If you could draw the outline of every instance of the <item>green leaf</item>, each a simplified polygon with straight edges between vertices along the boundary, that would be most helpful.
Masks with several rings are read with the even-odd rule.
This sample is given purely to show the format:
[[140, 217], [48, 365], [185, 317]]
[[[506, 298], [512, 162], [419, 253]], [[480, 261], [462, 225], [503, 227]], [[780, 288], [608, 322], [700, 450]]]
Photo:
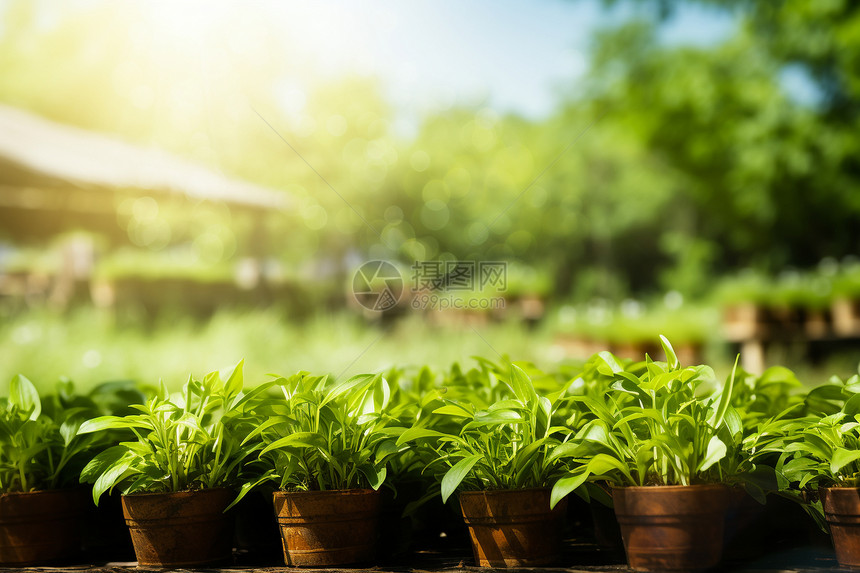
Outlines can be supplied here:
[[546, 442], [548, 438], [540, 438], [517, 452], [514, 461], [514, 469], [518, 474], [530, 468], [535, 463], [536, 459], [534, 455]]
[[407, 429], [407, 428], [396, 426], [390, 426], [388, 427], [380, 428], [376, 431], [379, 435], [394, 438], [399, 438]]
[[682, 374], [683, 373], [676, 370], [673, 370], [668, 372], [664, 372], [651, 376], [650, 380], [643, 380], [640, 384], [642, 388], [651, 391], [659, 391], [666, 387], [672, 382], [679, 379]]
[[468, 408], [461, 404], [452, 402], [433, 410], [433, 414], [467, 417], [471, 418], [474, 414], [474, 412], [469, 410]]
[[[661, 428], [666, 426], [666, 421], [663, 417], [661, 411], [653, 408], [646, 408], [644, 409], [638, 409], [618, 420], [613, 427], [614, 430], [624, 426], [629, 426], [630, 422], [644, 418], [650, 419], [659, 424]], [[626, 409], [623, 411], [630, 411], [630, 409]]]
[[511, 410], [499, 410], [495, 411], [489, 411], [479, 412], [475, 415], [474, 419], [463, 426], [463, 432], [486, 426], [492, 426], [508, 424], [515, 424], [525, 422], [523, 416], [520, 412]]
[[788, 444], [785, 448], [786, 452], [802, 451], [812, 455], [822, 461], [831, 460], [833, 456], [833, 448], [824, 440], [820, 437], [810, 433], [806, 433], [803, 437], [804, 441], [800, 442], [793, 442]]
[[482, 457], [479, 453], [464, 458], [457, 463], [446, 473], [441, 481], [441, 492], [443, 503], [446, 503], [448, 499], [454, 492], [463, 480], [469, 473], [473, 467]]
[[620, 460], [612, 456], [605, 454], [596, 454], [588, 464], [588, 472], [593, 475], [605, 475], [615, 471], [620, 471], [632, 484], [633, 480], [627, 465]]
[[387, 474], [386, 466], [376, 467], [365, 465], [358, 468], [365, 477], [373, 490], [378, 490], [384, 482]]
[[616, 381], [611, 385], [613, 389], [635, 395], [645, 404], [650, 404], [652, 398], [642, 388], [639, 379], [632, 373], [622, 371], [617, 374], [621, 379]]
[[106, 468], [113, 464], [125, 454], [128, 450], [123, 446], [113, 446], [101, 452], [88, 462], [81, 472], [79, 480], [83, 483], [92, 483], [104, 472]]
[[583, 484], [590, 475], [583, 467], [580, 472], [566, 477], [560, 478], [554, 485], [551, 491], [550, 507], [553, 508], [564, 498]]
[[854, 395], [846, 401], [841, 411], [847, 415], [847, 416], [852, 418], [860, 413], [860, 393]]
[[247, 481], [243, 482], [236, 497], [233, 500], [224, 510], [225, 514], [229, 510], [250, 492], [260, 484], [266, 481], [272, 480], [275, 476], [274, 472], [270, 469], [265, 472], [264, 474], [254, 481]]
[[725, 457], [727, 450], [725, 443], [720, 440], [717, 436], [712, 436], [708, 443], [705, 455], [696, 470], [698, 472], [705, 471], [713, 465]]
[[601, 374], [608, 375], [613, 375], [618, 374], [624, 370], [619, 364], [614, 355], [607, 351], [600, 351], [597, 355], [602, 363], [598, 368], [598, 370]]
[[801, 387], [802, 383], [798, 379], [793, 371], [783, 366], [772, 366], [765, 370], [760, 377], [759, 382], [759, 387], [764, 387], [774, 385], [782, 385], [790, 388]]
[[395, 440], [388, 439], [379, 443], [379, 445], [376, 450], [375, 455], [377, 460], [382, 460], [387, 457], [391, 455], [396, 454], [399, 450], [396, 444]]
[[730, 378], [724, 386], [719, 400], [719, 404], [710, 423], [713, 428], [718, 428], [722, 422], [726, 411], [729, 407], [733, 390], [740, 355], [737, 354]]
[[244, 359], [242, 359], [231, 369], [222, 370], [219, 374], [220, 378], [224, 381], [225, 391], [228, 396], [232, 397], [242, 392], [244, 382], [243, 373]]
[[726, 411], [725, 416], [726, 427], [727, 427], [731, 436], [741, 436], [743, 433], [743, 422], [741, 417], [735, 408], [730, 406]]
[[437, 439], [448, 435], [438, 431], [422, 428], [410, 428], [401, 434], [397, 441], [397, 446], [401, 446], [402, 444], [420, 439], [433, 438]]
[[334, 400], [337, 400], [344, 396], [352, 394], [353, 395], [363, 392], [363, 389], [357, 391], [357, 388], [363, 385], [369, 385], [374, 377], [374, 375], [368, 374], [361, 374], [352, 377], [345, 381], [337, 384], [330, 389], [320, 405], [323, 406]]
[[131, 455], [124, 455], [106, 468], [96, 481], [93, 487], [93, 499], [96, 506], [102, 494], [111, 489], [116, 485], [121, 482], [129, 475], [136, 473], [136, 471], [131, 471], [135, 460]]
[[511, 379], [512, 389], [516, 397], [525, 404], [531, 404], [537, 397], [533, 382], [530, 378], [518, 365], [511, 364]]
[[141, 420], [136, 420], [131, 417], [103, 416], [88, 420], [81, 424], [77, 432], [79, 435], [82, 434], [92, 433], [110, 429], [143, 428], [151, 428], [151, 425]]
[[561, 444], [552, 449], [544, 462], [548, 465], [562, 458], [571, 457], [575, 458], [581, 456], [585, 453], [592, 451], [588, 448], [588, 444], [584, 443], [579, 440], [572, 440]]
[[41, 402], [37, 390], [31, 381], [21, 374], [17, 374], [12, 380], [10, 384], [9, 397], [9, 403], [18, 407], [23, 411], [29, 413], [29, 420], [36, 420], [41, 413]]
[[81, 418], [77, 416], [66, 420], [60, 425], [59, 432], [63, 440], [64, 446], [68, 447], [76, 435], [81, 423]]
[[321, 450], [326, 449], [327, 443], [325, 437], [315, 432], [296, 432], [283, 438], [276, 440], [265, 447], [260, 453], [263, 454], [273, 450], [292, 447], [299, 448], [317, 448]]
[[849, 464], [860, 459], [860, 450], [849, 450], [839, 447], [834, 450], [831, 462], [830, 463], [830, 470], [833, 474], [837, 474], [840, 470]]
[[514, 399], [507, 399], [505, 400], [500, 400], [490, 405], [487, 409], [488, 411], [503, 410], [520, 410], [524, 408], [523, 404], [520, 400]]
[[667, 338], [661, 334], [659, 336], [661, 343], [663, 349], [666, 356], [669, 367], [674, 370], [678, 369], [680, 367], [680, 363], [674, 350], [671, 344]]

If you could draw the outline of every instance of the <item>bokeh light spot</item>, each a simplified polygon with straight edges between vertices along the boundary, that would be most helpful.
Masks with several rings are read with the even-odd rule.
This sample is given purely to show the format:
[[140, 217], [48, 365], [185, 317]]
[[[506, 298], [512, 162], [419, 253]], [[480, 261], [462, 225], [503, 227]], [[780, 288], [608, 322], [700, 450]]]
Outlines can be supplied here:
[[422, 208], [420, 216], [421, 220], [425, 227], [431, 230], [439, 230], [445, 227], [450, 219], [450, 215], [448, 207], [444, 202], [435, 199], [427, 202]]
[[307, 206], [302, 209], [302, 217], [306, 227], [312, 230], [319, 230], [325, 227], [328, 220], [328, 215], [325, 209], [319, 205], [313, 204]]
[[422, 191], [422, 197], [425, 202], [437, 201], [438, 202], [447, 203], [450, 197], [450, 191], [443, 181], [437, 179], [433, 179], [426, 183]]
[[429, 167], [430, 163], [430, 156], [425, 151], [421, 150], [416, 150], [411, 154], [410, 159], [410, 165], [415, 171], [419, 172], [423, 172]]
[[348, 126], [347, 120], [341, 115], [331, 115], [326, 122], [326, 128], [329, 134], [336, 137], [340, 137], [346, 133]]

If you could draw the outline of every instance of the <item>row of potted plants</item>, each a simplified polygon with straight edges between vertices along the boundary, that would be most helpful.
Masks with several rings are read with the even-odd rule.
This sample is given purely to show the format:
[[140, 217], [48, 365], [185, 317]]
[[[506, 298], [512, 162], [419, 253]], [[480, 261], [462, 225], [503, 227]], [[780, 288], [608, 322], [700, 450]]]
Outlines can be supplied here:
[[[2, 405], [0, 468], [0, 540], [0, 561], [9, 566], [69, 558], [77, 543], [73, 526], [67, 542], [57, 533], [45, 547], [40, 511], [26, 499], [47, 499], [56, 506], [62, 487], [72, 488], [66, 509], [44, 517], [57, 529], [74, 524], [82, 499], [76, 482], [91, 484], [95, 503], [115, 489], [122, 492], [122, 509], [141, 566], [186, 567], [230, 560], [232, 507], [255, 489], [270, 491], [287, 565], [320, 567], [372, 562], [383, 505], [412, 516], [433, 502], [457, 499], [472, 541], [476, 563], [482, 566], [540, 566], [560, 561], [560, 521], [570, 494], [614, 509], [630, 567], [650, 571], [708, 568], [719, 564], [726, 528], [749, 499], [763, 503], [774, 494], [798, 501], [812, 516], [828, 520], [841, 564], [860, 566], [852, 520], [860, 519], [860, 396], [860, 377], [837, 380], [805, 392], [790, 371], [777, 367], [755, 377], [736, 367], [722, 384], [707, 365], [682, 367], [669, 341], [661, 339], [665, 360], [624, 361], [602, 351], [580, 366], [545, 374], [529, 364], [499, 364], [483, 359], [468, 372], [455, 365], [442, 377], [427, 368], [358, 375], [342, 382], [302, 371], [245, 389], [241, 365], [189, 381], [173, 394], [162, 384], [129, 408], [77, 397], [42, 401], [31, 382], [16, 376]], [[17, 530], [16, 510], [28, 516], [30, 530]], [[406, 500], [410, 488], [424, 492]], [[398, 497], [382, 495], [385, 489], [398, 491]]]
[[860, 314], [857, 309], [860, 298], [860, 265], [852, 261], [841, 265], [833, 261], [823, 261], [818, 270], [805, 272], [789, 271], [775, 277], [749, 272], [725, 280], [716, 288], [715, 297], [722, 305], [724, 312], [724, 328], [728, 337], [736, 340], [765, 337], [804, 337], [816, 339], [831, 337], [854, 337], [860, 334]]
[[696, 363], [701, 362], [705, 345], [712, 340], [720, 325], [719, 310], [694, 303], [683, 303], [679, 297], [671, 307], [663, 303], [654, 304], [632, 300], [628, 300], [616, 306], [601, 302], [578, 307], [565, 305], [554, 316], [550, 327], [556, 335], [554, 343], [562, 347], [572, 356], [588, 356], [607, 349], [616, 356], [639, 361], [646, 353], [656, 357], [661, 351], [658, 335], [662, 334], [672, 340], [676, 354], [686, 363]]

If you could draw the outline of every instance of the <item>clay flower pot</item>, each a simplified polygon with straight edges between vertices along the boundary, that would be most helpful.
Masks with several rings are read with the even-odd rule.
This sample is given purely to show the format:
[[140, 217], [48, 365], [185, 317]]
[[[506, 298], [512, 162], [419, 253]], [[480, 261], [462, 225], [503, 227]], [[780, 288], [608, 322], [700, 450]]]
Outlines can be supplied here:
[[232, 554], [232, 530], [229, 518], [223, 513], [235, 494], [225, 487], [195, 491], [152, 494], [135, 494], [122, 497], [123, 511], [131, 536], [139, 566], [148, 567], [185, 567], [229, 561]]
[[22, 493], [7, 493], [0, 495], [0, 566], [24, 566], [56, 562], [72, 559], [81, 552], [81, 535], [88, 497], [84, 490], [50, 490]]
[[836, 554], [837, 560], [842, 567], [860, 568], [860, 488], [852, 487], [833, 487], [831, 488], [821, 488], [820, 493], [826, 520], [828, 524]]
[[620, 526], [628, 563], [631, 569], [645, 571], [703, 570], [715, 567], [720, 561], [723, 544], [724, 518], [728, 496], [728, 489], [724, 484], [708, 485], [637, 487], [613, 488], [613, 499], [616, 516]]
[[459, 496], [462, 513], [470, 534], [475, 561], [479, 567], [526, 567], [552, 564], [560, 558], [562, 520], [565, 515], [567, 500], [563, 500], [550, 510], [550, 489], [527, 489], [523, 490], [507, 490], [463, 492]]
[[274, 493], [275, 512], [280, 528], [286, 566], [322, 567], [370, 562], [374, 557], [381, 502], [379, 493], [371, 489], [292, 492], [279, 491]]

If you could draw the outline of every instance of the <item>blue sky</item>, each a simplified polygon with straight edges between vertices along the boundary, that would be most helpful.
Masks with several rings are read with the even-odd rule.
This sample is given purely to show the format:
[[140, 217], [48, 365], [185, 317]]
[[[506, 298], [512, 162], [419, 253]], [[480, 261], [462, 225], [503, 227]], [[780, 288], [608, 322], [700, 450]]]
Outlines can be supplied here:
[[[207, 38], [218, 43], [255, 42], [262, 35], [274, 33], [287, 49], [287, 68], [278, 82], [278, 95], [285, 109], [300, 112], [315, 83], [352, 74], [377, 76], [396, 113], [395, 128], [401, 133], [413, 130], [422, 116], [455, 105], [483, 105], [499, 113], [513, 112], [537, 120], [553, 111], [559, 91], [575, 89], [576, 81], [587, 71], [589, 39], [599, 27], [618, 25], [633, 15], [633, 9], [650, 9], [634, 2], [620, 2], [609, 10], [601, 0], [464, 0], [373, 0], [361, 2], [350, 0], [323, 0], [316, 2], [277, 0], [236, 1], [228, 0], [148, 0], [75, 0], [69, 4], [79, 11], [111, 1], [130, 7], [145, 7], [165, 37], [182, 37], [190, 47]], [[660, 32], [666, 43], [708, 45], [728, 38], [736, 26], [736, 20], [728, 13], [682, 2]], [[46, 22], [54, 21], [65, 5], [43, 0], [38, 4]], [[797, 89], [803, 88], [803, 78], [789, 77]], [[9, 0], [0, 0], [0, 8], [5, 8]], [[202, 57], [216, 57], [203, 49]]]
[[[377, 77], [396, 113], [395, 127], [401, 132], [413, 130], [423, 115], [455, 105], [484, 105], [499, 113], [513, 112], [537, 120], [553, 111], [559, 91], [574, 89], [578, 78], [587, 71], [589, 40], [600, 27], [619, 25], [640, 10], [653, 9], [648, 3], [618, 1], [610, 10], [602, 0], [466, 0], [371, 0], [360, 2], [352, 0], [256, 0], [250, 3], [228, 0], [82, 0], [35, 0], [42, 25], [57, 24], [59, 17], [114, 2], [130, 8], [145, 8], [168, 36], [185, 36], [199, 28], [200, 37], [222, 43], [259, 41], [259, 37], [275, 33], [287, 48], [289, 64], [279, 82], [279, 95], [286, 110], [303, 106], [316, 80], [331, 80], [350, 73]], [[664, 43], [708, 46], [730, 38], [738, 24], [736, 16], [715, 8], [679, 1], [671, 19], [663, 24], [659, 32]], [[814, 106], [821, 96], [803, 68], [788, 66], [780, 76], [787, 93], [801, 103]], [[0, 12], [10, 6], [9, 0], [0, 0]]]
[[[404, 2], [381, 0], [361, 4], [343, 1], [318, 2], [313, 10], [284, 6], [279, 11], [299, 47], [317, 46], [304, 55], [319, 62], [320, 74], [336, 76], [348, 69], [379, 76], [396, 108], [405, 116], [462, 103], [482, 103], [500, 112], [512, 111], [536, 119], [551, 113], [559, 90], [572, 85], [587, 69], [589, 38], [598, 27], [620, 23], [633, 13], [628, 5], [607, 10], [599, 0], [544, 0], [539, 2], [427, 0]], [[715, 10], [682, 4], [661, 32], [665, 42], [706, 45], [724, 40], [732, 33], [737, 22], [729, 15]], [[310, 37], [324, 43], [314, 44]]]

